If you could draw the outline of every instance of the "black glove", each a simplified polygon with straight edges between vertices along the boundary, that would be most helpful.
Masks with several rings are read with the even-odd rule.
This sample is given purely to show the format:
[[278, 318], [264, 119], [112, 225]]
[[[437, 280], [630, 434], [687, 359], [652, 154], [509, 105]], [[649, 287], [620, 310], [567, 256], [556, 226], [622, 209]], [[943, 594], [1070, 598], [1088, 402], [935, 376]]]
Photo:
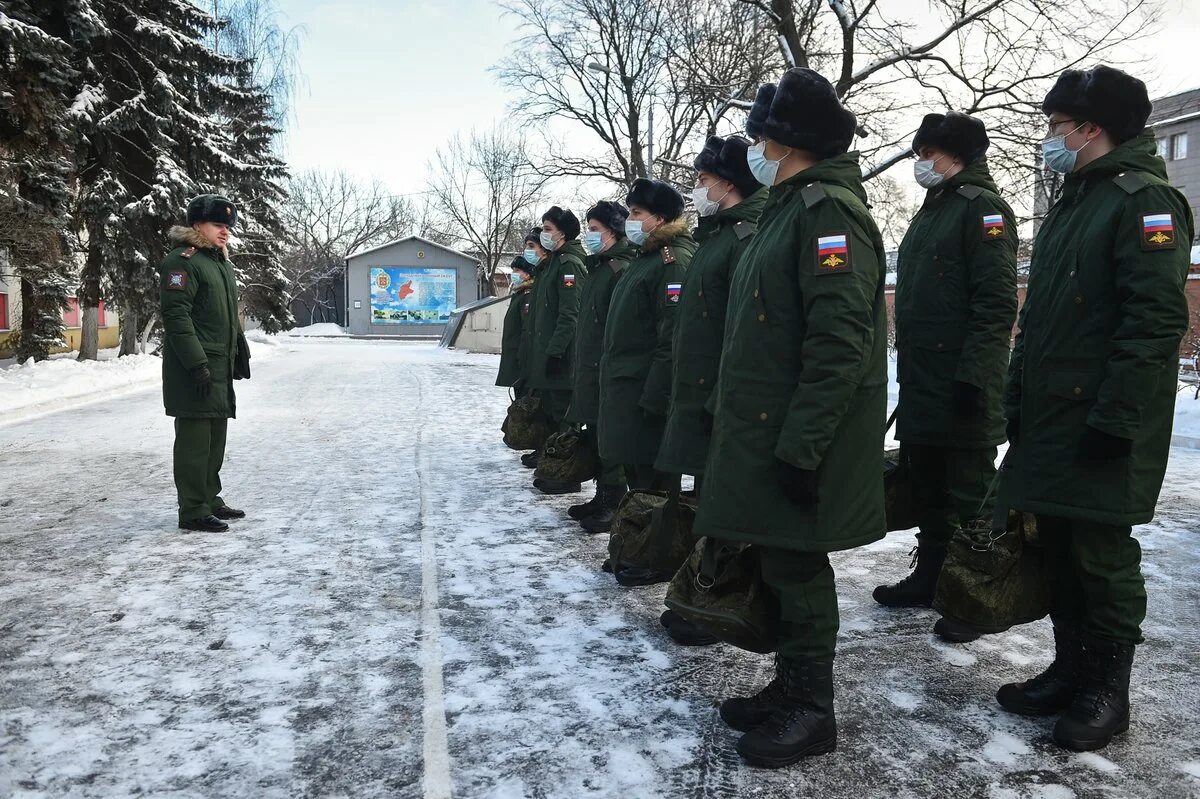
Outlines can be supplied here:
[[778, 483], [790, 502], [796, 506], [809, 507], [816, 505], [819, 501], [818, 490], [818, 476], [815, 470], [802, 469], [784, 461], [776, 459], [776, 471]]
[[200, 398], [206, 398], [210, 395], [212, 386], [212, 378], [211, 373], [207, 365], [202, 365], [192, 369], [190, 373], [196, 386], [196, 395]]
[[1112, 435], [1087, 425], [1079, 446], [1079, 454], [1081, 459], [1090, 460], [1113, 460], [1130, 456], [1132, 446], [1132, 440]]
[[250, 353], [248, 344], [243, 334], [238, 333], [237, 350], [234, 362], [233, 375], [234, 380], [248, 379], [251, 377], [250, 366]]
[[1010, 444], [1017, 444], [1020, 433], [1020, 416], [1014, 416], [1006, 421], [1006, 436]]
[[564, 369], [564, 365], [562, 356], [548, 356], [546, 361], [545, 370], [546, 377], [553, 378], [562, 375]]
[[953, 407], [955, 416], [962, 420], [968, 420], [980, 416], [983, 410], [982, 397], [982, 389], [970, 383], [955, 381], [953, 385]]
[[715, 416], [706, 409], [702, 409], [701, 414], [702, 427], [705, 433], [711, 436], [713, 433], [715, 421]]

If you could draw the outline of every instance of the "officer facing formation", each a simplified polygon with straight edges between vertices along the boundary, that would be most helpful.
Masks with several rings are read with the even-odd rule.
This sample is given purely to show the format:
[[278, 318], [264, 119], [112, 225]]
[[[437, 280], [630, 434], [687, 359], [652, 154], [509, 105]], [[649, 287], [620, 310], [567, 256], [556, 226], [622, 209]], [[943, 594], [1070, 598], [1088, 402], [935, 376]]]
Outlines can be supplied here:
[[160, 303], [163, 322], [163, 395], [166, 414], [175, 418], [173, 469], [178, 499], [180, 529], [220, 533], [229, 530], [226, 520], [243, 518], [246, 514], [225, 504], [219, 472], [225, 456], [228, 421], [237, 414], [233, 380], [250, 378], [248, 345], [240, 329], [236, 280], [226, 252], [230, 230], [237, 222], [237, 209], [231, 201], [219, 195], [201, 195], [188, 203], [187, 226], [174, 226], [169, 234], [174, 246], [160, 265]]
[[[576, 357], [573, 394], [568, 421], [580, 425], [591, 446], [598, 450], [599, 443], [597, 434], [600, 412], [600, 369], [609, 309], [615, 288], [635, 252], [624, 231], [629, 211], [618, 202], [600, 201], [587, 211], [586, 218], [587, 229], [583, 238], [588, 255], [576, 331]], [[602, 458], [595, 496], [586, 502], [571, 506], [567, 514], [590, 533], [609, 532], [614, 513], [626, 492], [624, 470], [620, 463]]]
[[[894, 607], [930, 607], [951, 536], [963, 522], [992, 513], [983, 503], [995, 475], [996, 447], [1005, 441], [1001, 399], [1016, 308], [1016, 222], [1011, 208], [999, 195], [984, 157], [990, 143], [983, 123], [962, 113], [927, 114], [913, 141], [916, 182], [928, 191], [899, 248], [895, 297], [895, 325], [899, 397], [896, 438], [901, 442], [901, 459], [908, 462], [920, 515], [915, 571], [896, 585], [877, 587], [873, 597], [881, 604]], [[956, 643], [979, 637], [976, 631], [940, 618], [934, 630]]]

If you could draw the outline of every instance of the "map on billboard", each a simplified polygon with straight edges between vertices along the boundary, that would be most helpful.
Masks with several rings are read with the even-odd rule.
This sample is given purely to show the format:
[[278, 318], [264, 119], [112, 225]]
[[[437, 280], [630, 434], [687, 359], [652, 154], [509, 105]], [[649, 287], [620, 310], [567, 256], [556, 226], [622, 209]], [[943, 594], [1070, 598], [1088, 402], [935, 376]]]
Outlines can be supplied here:
[[456, 305], [456, 269], [448, 268], [372, 267], [370, 271], [372, 324], [447, 324]]

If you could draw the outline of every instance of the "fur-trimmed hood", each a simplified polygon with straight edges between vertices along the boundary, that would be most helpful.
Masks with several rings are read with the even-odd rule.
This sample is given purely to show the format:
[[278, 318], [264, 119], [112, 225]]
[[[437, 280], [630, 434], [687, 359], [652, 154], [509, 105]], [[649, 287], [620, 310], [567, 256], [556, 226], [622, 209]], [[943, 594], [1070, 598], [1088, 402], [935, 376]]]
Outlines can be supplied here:
[[689, 233], [690, 227], [686, 218], [681, 217], [663, 224], [648, 234], [645, 242], [640, 248], [642, 252], [649, 252], [670, 244], [680, 235]]
[[195, 247], [199, 249], [218, 250], [226, 254], [221, 248], [194, 228], [177, 225], [170, 228], [168, 235], [170, 240], [179, 244]]

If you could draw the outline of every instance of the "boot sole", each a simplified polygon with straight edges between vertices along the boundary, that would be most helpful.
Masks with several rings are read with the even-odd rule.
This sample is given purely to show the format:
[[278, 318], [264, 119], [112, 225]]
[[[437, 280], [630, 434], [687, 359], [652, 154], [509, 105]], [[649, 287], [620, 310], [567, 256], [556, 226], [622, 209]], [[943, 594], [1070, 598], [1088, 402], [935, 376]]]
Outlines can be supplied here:
[[1101, 739], [1087, 739], [1069, 738], [1065, 736], [1060, 736], [1056, 729], [1052, 736], [1054, 742], [1061, 747], [1076, 752], [1085, 752], [1098, 750], [1107, 747], [1115, 736], [1125, 733], [1129, 727], [1129, 720], [1125, 719], [1108, 737]]
[[567, 494], [578, 493], [583, 489], [577, 485], [576, 487], [570, 487], [547, 489], [539, 486], [538, 489], [543, 495], [562, 495]]
[[834, 738], [812, 744], [799, 751], [786, 756], [777, 758], [753, 755], [748, 755], [741, 751], [740, 742], [738, 748], [739, 755], [748, 763], [753, 766], [772, 769], [776, 769], [790, 766], [807, 757], [830, 753], [836, 750], [836, 736]]
[[586, 519], [580, 522], [580, 525], [584, 531], [590, 534], [610, 533], [612, 526], [611, 522], [607, 525], [595, 524], [589, 524], [590, 520]]
[[643, 578], [622, 578], [620, 571], [615, 575], [618, 583], [625, 587], [641, 587], [670, 582], [674, 575], [664, 575], [661, 573], [655, 573]]

